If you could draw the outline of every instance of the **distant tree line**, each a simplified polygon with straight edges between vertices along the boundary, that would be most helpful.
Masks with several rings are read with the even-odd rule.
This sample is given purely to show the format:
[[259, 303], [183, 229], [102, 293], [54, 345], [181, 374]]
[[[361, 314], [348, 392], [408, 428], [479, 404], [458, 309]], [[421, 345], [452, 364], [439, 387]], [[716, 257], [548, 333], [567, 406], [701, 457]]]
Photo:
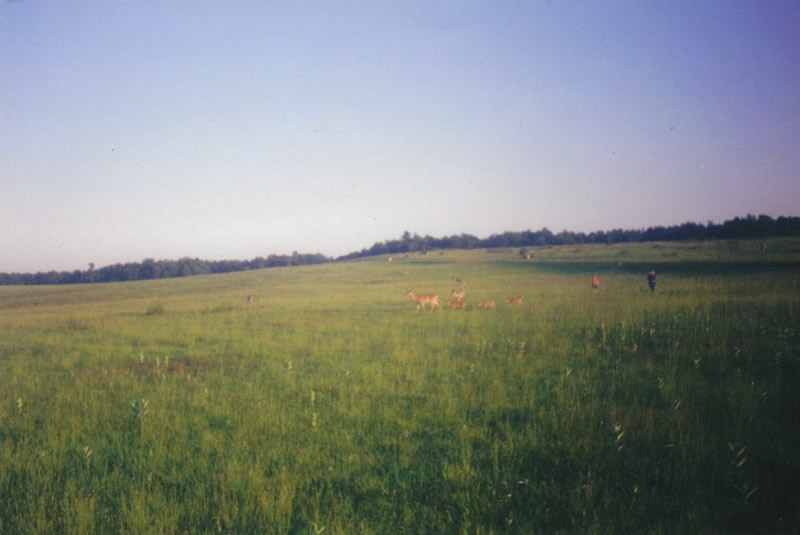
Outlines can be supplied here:
[[744, 218], [738, 218], [718, 224], [709, 221], [706, 225], [689, 222], [674, 226], [660, 226], [636, 230], [617, 229], [587, 233], [564, 231], [555, 234], [546, 228], [536, 231], [506, 232], [481, 239], [467, 233], [440, 238], [411, 234], [407, 231], [398, 239], [375, 243], [372, 247], [337, 258], [342, 260], [376, 255], [421, 252], [437, 249], [457, 249], [531, 247], [553, 245], [604, 244], [634, 242], [643, 242], [734, 239], [755, 239], [785, 236], [800, 236], [800, 217], [781, 217], [774, 219], [766, 215], [748, 215]]
[[[734, 239], [761, 239], [771, 237], [800, 236], [800, 217], [780, 217], [774, 219], [766, 215], [748, 215], [744, 218], [738, 217], [720, 224], [709, 222], [702, 224], [689, 222], [674, 226], [660, 226], [637, 230], [617, 229], [587, 233], [564, 231], [555, 234], [546, 228], [536, 231], [506, 232], [483, 239], [467, 234], [436, 238], [427, 235], [423, 237], [406, 231], [401, 238], [377, 243], [371, 247], [336, 258], [342, 260], [376, 255], [421, 252], [437, 249], [516, 248], [556, 245], [601, 244], [640, 242]], [[210, 261], [193, 258], [182, 258], [178, 260], [162, 260], [146, 259], [139, 263], [116, 264], [96, 269], [91, 263], [88, 270], [38, 272], [34, 274], [0, 273], [0, 285], [64, 284], [144, 280], [230, 272], [274, 267], [317, 264], [333, 261], [322, 254], [300, 254], [295, 251], [292, 255], [274, 255], [247, 260], [228, 260]]]
[[115, 264], [96, 269], [91, 263], [88, 270], [38, 272], [34, 274], [12, 273], [0, 273], [0, 285], [71, 284], [128, 281], [180, 277], [207, 274], [213, 274], [276, 267], [317, 264], [331, 261], [331, 259], [321, 254], [301, 254], [294, 251], [292, 255], [270, 255], [266, 258], [258, 257], [251, 260], [225, 260], [211, 261], [194, 258], [182, 258], [178, 260], [156, 260], [149, 258], [139, 263]]

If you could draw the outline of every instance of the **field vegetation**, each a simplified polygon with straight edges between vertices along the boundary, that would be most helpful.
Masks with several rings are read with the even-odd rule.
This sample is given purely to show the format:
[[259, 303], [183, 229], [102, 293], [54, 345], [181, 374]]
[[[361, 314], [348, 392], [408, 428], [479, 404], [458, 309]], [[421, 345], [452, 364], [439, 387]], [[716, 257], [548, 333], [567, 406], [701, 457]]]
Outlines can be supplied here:
[[[0, 287], [0, 533], [710, 533], [800, 532], [800, 426], [800, 240], [787, 238], [766, 241], [731, 241], [532, 247], [532, 261], [522, 260], [517, 249], [451, 250], [295, 267], [126, 283]], [[438, 293], [443, 304], [459, 278], [465, 281], [467, 309], [418, 313], [407, 292]], [[658, 273], [657, 291], [651, 294], [645, 278], [651, 268]], [[523, 294], [522, 306], [507, 306], [503, 299]], [[478, 301], [496, 300], [497, 308], [479, 309]], [[589, 287], [595, 274], [600, 288]]]

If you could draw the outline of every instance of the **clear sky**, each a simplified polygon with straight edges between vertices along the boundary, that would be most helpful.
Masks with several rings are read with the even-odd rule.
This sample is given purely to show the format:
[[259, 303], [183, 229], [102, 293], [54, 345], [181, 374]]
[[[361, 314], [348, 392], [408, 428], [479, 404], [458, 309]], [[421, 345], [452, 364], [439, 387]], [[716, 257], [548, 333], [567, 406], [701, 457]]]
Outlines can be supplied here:
[[1, 0], [0, 5], [0, 271], [70, 270], [152, 258], [244, 259], [296, 251], [339, 256], [409, 232], [437, 236], [466, 233], [478, 236], [529, 229], [588, 231], [725, 220], [748, 214], [800, 215], [800, 1], [681, 0], [648, 1], [296, 0]]

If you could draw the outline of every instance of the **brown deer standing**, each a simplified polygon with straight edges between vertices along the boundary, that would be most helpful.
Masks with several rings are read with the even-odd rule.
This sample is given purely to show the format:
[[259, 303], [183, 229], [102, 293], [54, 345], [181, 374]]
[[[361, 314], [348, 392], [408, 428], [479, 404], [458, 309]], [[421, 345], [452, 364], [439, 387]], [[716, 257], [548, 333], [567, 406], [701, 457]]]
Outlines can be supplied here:
[[451, 297], [455, 298], [456, 301], [463, 301], [465, 296], [465, 291], [463, 287], [462, 288], [456, 289], [451, 290]]
[[434, 293], [420, 295], [418, 296], [413, 293], [414, 288], [410, 288], [406, 293], [411, 299], [417, 303], [417, 314], [421, 308], [424, 312], [427, 304], [431, 304], [431, 311], [439, 307], [438, 301], [439, 295]]

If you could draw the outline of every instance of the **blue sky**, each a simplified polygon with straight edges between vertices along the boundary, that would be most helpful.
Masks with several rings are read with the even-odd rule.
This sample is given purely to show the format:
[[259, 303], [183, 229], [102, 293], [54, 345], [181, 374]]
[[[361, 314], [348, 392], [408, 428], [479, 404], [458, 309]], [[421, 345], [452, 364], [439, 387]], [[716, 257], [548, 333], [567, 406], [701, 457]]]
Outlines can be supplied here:
[[800, 215], [800, 2], [714, 1], [403, 1], [18, 0], [0, 2], [0, 271], [69, 270], [152, 258], [249, 258], [297, 251], [340, 255], [409, 232], [438, 236], [467, 233], [483, 237], [508, 230], [540, 229], [587, 231], [724, 220], [748, 214]]

